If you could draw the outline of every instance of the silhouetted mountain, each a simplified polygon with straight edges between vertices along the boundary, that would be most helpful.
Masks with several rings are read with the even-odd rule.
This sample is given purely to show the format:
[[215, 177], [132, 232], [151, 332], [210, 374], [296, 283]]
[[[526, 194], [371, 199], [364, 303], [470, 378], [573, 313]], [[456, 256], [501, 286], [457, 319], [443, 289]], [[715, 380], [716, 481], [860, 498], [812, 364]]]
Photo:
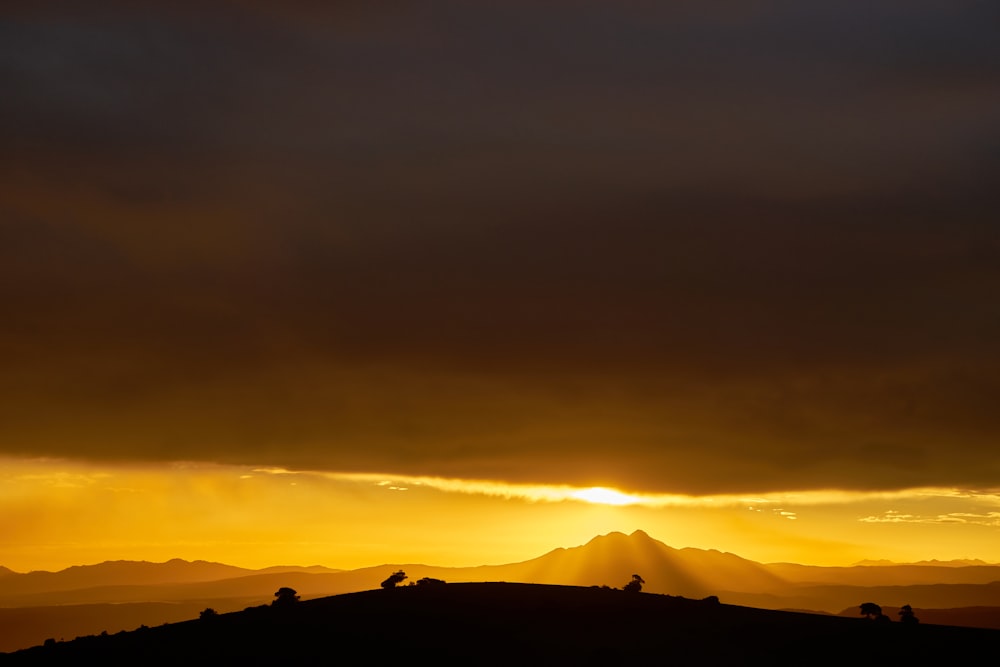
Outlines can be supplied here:
[[24, 573], [13, 573], [4, 579], [3, 596], [52, 591], [64, 591], [97, 586], [167, 584], [187, 582], [210, 581], [253, 574], [254, 570], [200, 560], [191, 562], [179, 559], [175, 559], [162, 563], [155, 563], [144, 561], [109, 561], [94, 565], [74, 566], [57, 572], [35, 571]]
[[157, 607], [141, 607], [143, 621], [121, 613], [109, 614], [106, 604], [133, 605], [164, 603], [228, 611], [269, 602], [275, 590], [286, 586], [296, 589], [303, 600], [373, 589], [393, 571], [404, 569], [412, 582], [427, 576], [449, 582], [520, 582], [583, 586], [602, 585], [621, 588], [636, 572], [645, 579], [644, 591], [697, 598], [716, 595], [725, 602], [769, 609], [800, 609], [834, 614], [866, 600], [897, 606], [907, 604], [930, 609], [997, 606], [1000, 593], [999, 566], [911, 565], [828, 568], [784, 563], [762, 564], [714, 550], [672, 548], [639, 530], [629, 535], [610, 533], [573, 548], [560, 548], [533, 559], [513, 564], [458, 568], [396, 563], [341, 572], [318, 566], [304, 567], [288, 566], [251, 570], [205, 561], [154, 563], [120, 561], [73, 568], [54, 573], [1, 574], [0, 607], [32, 608], [22, 613], [31, 623], [17, 621], [19, 609], [6, 609], [0, 616], [0, 652], [40, 642], [47, 638], [120, 630], [177, 619], [177, 615], [149, 616]]
[[626, 583], [633, 573], [641, 573], [647, 580], [645, 591], [697, 597], [709, 595], [720, 589], [745, 590], [759, 590], [781, 585], [781, 580], [760, 564], [728, 553], [695, 549], [676, 549], [654, 539], [641, 530], [627, 536], [618, 532], [596, 537], [584, 545], [567, 549], [559, 548], [533, 560], [491, 568], [476, 568], [477, 572], [502, 574], [502, 580], [587, 586], [597, 584], [619, 587]]
[[347, 664], [431, 663], [438, 665], [585, 664], [784, 664], [954, 664], [992, 653], [1000, 639], [1000, 631], [927, 625], [875, 622], [861, 619], [753, 609], [669, 596], [588, 588], [521, 584], [481, 583], [403, 588], [356, 593], [296, 603], [286, 607], [262, 606], [244, 611], [116, 635], [84, 637], [68, 642], [57, 642], [4, 656], [4, 664], [199, 665]]
[[307, 595], [318, 596], [373, 588], [385, 575], [386, 570], [404, 569], [414, 578], [429, 576], [450, 581], [512, 581], [574, 585], [604, 584], [615, 587], [623, 585], [633, 573], [641, 572], [647, 581], [645, 591], [697, 596], [725, 591], [780, 594], [806, 586], [903, 586], [925, 584], [984, 584], [1000, 580], [1000, 566], [951, 566], [921, 565], [822, 567], [783, 563], [762, 564], [720, 551], [688, 548], [674, 549], [639, 530], [627, 536], [617, 532], [597, 537], [578, 547], [556, 549], [537, 558], [511, 564], [458, 568], [396, 563], [345, 571], [316, 566], [280, 566], [255, 570], [202, 561], [189, 562], [177, 559], [162, 563], [119, 561], [70, 568], [57, 572], [7, 573], [0, 591], [0, 605], [120, 602], [260, 595], [281, 578]]

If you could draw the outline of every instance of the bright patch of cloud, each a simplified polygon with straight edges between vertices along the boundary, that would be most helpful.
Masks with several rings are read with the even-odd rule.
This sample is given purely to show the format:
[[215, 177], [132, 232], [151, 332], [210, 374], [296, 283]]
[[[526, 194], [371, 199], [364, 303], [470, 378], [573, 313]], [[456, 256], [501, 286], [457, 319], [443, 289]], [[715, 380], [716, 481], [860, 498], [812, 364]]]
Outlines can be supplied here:
[[573, 498], [587, 502], [596, 504], [615, 505], [617, 506], [639, 504], [642, 500], [638, 497], [627, 494], [612, 489], [601, 487], [592, 487], [577, 491], [571, 494]]
[[572, 501], [622, 506], [631, 505], [658, 508], [674, 507], [703, 508], [747, 507], [752, 511], [768, 510], [787, 519], [796, 519], [798, 513], [787, 508], [794, 506], [844, 505], [853, 503], [873, 501], [889, 501], [938, 498], [968, 500], [1000, 506], [1000, 490], [977, 491], [941, 488], [923, 488], [888, 491], [863, 491], [817, 490], [761, 494], [753, 497], [741, 495], [713, 495], [697, 496], [678, 494], [656, 494], [629, 492], [603, 487], [577, 487], [566, 485], [521, 484], [496, 481], [421, 476], [389, 475], [382, 473], [348, 473], [309, 471], [294, 471], [276, 468], [266, 468], [254, 472], [278, 475], [308, 475], [336, 481], [370, 484], [395, 490], [407, 488], [425, 488], [444, 492], [480, 495], [532, 502], [557, 502]]
[[889, 510], [881, 514], [863, 517], [858, 520], [867, 523], [904, 523], [943, 524], [948, 523], [978, 525], [994, 527], [1000, 527], [1000, 512], [975, 513], [971, 512], [954, 512], [932, 515], [919, 515]]

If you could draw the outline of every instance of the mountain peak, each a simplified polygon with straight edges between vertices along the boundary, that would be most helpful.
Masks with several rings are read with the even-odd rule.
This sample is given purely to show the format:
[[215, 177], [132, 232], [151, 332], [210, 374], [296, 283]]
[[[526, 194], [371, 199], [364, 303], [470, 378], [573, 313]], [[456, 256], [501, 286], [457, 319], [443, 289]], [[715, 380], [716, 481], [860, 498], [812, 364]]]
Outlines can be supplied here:
[[613, 531], [606, 534], [596, 536], [592, 538], [585, 544], [580, 547], [575, 547], [575, 549], [586, 547], [601, 545], [609, 546], [616, 545], [612, 548], [648, 548], [653, 547], [671, 549], [669, 546], [655, 539], [641, 529], [638, 529], [629, 534], [619, 531]]
[[645, 539], [649, 540], [653, 539], [644, 530], [638, 529], [629, 534], [626, 534], [620, 531], [612, 531], [606, 534], [596, 536], [589, 541], [605, 539], [624, 539], [629, 540], [634, 539], [638, 540]]

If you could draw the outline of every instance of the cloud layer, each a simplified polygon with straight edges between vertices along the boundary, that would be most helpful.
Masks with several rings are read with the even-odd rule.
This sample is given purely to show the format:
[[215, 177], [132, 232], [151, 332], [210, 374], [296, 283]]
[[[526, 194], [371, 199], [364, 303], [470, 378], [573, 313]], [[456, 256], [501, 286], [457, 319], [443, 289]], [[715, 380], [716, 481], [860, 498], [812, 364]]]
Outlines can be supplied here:
[[776, 1], [743, 8], [734, 3], [506, 3], [502, 9], [439, 1], [410, 6], [298, 3], [280, 10], [262, 3], [179, 10], [168, 3], [88, 3], [88, 9], [13, 7], [0, 19], [0, 74], [8, 92], [0, 116], [0, 298], [3, 305], [0, 446], [6, 454], [140, 460], [205, 460], [298, 468], [567, 484], [677, 493], [725, 493], [818, 488], [994, 487], [998, 483], [1000, 287], [1000, 201], [991, 178], [1000, 165], [1000, 50], [994, 38], [997, 10], [985, 2], [874, 2], [861, 9]]

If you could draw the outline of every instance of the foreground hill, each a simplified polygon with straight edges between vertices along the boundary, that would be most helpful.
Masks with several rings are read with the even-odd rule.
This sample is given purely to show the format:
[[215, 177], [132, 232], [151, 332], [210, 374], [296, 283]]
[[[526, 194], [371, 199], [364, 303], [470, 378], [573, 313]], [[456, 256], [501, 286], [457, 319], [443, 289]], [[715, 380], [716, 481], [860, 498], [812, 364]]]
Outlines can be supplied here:
[[434, 664], [625, 664], [629, 661], [688, 664], [760, 664], [783, 665], [836, 662], [950, 664], [994, 651], [1000, 640], [1000, 631], [925, 625], [918, 626], [731, 606], [719, 602], [605, 589], [505, 583], [474, 583], [407, 587], [350, 594], [295, 603], [286, 607], [264, 606], [219, 616], [113, 635], [80, 638], [0, 656], [2, 665], [77, 664], [128, 665], [248, 665], [349, 663], [354, 665], [432, 660]]
[[835, 613], [846, 607], [855, 606], [861, 601], [874, 600], [883, 604], [901, 606], [908, 603], [915, 608], [949, 608], [1000, 605], [1000, 581], [989, 584], [970, 585], [962, 584], [949, 584], [902, 586], [838, 586], [834, 585], [786, 587], [777, 591], [760, 593], [733, 591], [718, 591], [719, 597], [733, 603], [766, 608], [790, 608]]
[[637, 572], [647, 581], [644, 591], [695, 598], [717, 595], [723, 602], [761, 608], [805, 610], [835, 614], [866, 601], [894, 607], [910, 604], [923, 619], [925, 610], [954, 610], [949, 616], [934, 611], [934, 616], [962, 625], [1000, 628], [1000, 567], [985, 565], [879, 565], [831, 568], [787, 564], [764, 564], [714, 550], [672, 548], [639, 530], [630, 535], [615, 533], [596, 537], [581, 546], [557, 549], [536, 558], [512, 564], [457, 568], [402, 563], [342, 571], [319, 567], [283, 567], [251, 571], [217, 563], [174, 561], [163, 563], [112, 562], [52, 572], [17, 573], [0, 569], [0, 651], [10, 651], [55, 639], [126, 630], [193, 617], [207, 606], [223, 613], [267, 603], [279, 587], [296, 588], [303, 600], [373, 589], [392, 571], [403, 568], [412, 582], [428, 576], [452, 582], [502, 581], [580, 586], [603, 585], [621, 587]]
[[[943, 625], [963, 626], [1000, 629], [1000, 607], [994, 606], [975, 606], [940, 609], [923, 608], [916, 614], [921, 623]], [[883, 613], [891, 619], [897, 619], [901, 608], [889, 606], [882, 606]], [[852, 618], [859, 616], [859, 606], [855, 605], [842, 610], [839, 615]]]

